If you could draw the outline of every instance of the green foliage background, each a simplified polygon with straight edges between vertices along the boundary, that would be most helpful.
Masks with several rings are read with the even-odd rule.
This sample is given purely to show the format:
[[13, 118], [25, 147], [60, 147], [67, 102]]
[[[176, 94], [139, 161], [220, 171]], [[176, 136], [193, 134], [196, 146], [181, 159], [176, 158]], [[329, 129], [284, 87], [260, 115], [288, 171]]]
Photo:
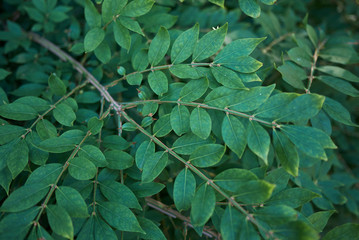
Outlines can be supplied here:
[[359, 239], [359, 163], [358, 101], [359, 63], [359, 2], [352, 0], [311, 1], [277, 0], [95, 0], [3, 0], [0, 6], [0, 212], [0, 239], [299, 239], [350, 240]]

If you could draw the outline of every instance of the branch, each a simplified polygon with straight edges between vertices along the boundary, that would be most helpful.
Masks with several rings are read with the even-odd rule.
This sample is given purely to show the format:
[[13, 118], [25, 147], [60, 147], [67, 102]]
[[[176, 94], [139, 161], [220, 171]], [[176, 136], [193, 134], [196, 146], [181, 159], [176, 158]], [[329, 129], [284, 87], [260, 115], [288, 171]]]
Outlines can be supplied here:
[[319, 43], [317, 48], [316, 48], [314, 53], [313, 56], [313, 62], [310, 71], [310, 75], [308, 77], [308, 86], [306, 90], [305, 89], [306, 93], [310, 94], [310, 90], [312, 83], [314, 79], [314, 73], [316, 66], [319, 55], [320, 50], [323, 48], [326, 42], [326, 40], [323, 40], [325, 41]]

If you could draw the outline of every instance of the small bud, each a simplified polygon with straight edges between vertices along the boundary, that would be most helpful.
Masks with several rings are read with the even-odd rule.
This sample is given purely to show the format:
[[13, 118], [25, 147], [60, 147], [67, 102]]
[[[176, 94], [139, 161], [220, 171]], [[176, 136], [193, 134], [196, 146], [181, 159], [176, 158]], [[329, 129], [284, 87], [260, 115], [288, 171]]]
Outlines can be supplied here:
[[118, 66], [117, 69], [117, 73], [122, 76], [126, 74], [126, 69], [124, 67], [120, 66]]

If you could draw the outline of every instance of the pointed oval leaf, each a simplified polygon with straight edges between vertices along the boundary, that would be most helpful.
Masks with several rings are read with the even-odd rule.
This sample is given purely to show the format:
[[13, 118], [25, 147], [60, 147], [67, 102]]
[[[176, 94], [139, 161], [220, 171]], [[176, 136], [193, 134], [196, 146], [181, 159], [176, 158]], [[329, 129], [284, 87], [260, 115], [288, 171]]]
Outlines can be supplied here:
[[113, 25], [113, 29], [114, 35], [115, 40], [118, 45], [128, 50], [128, 51], [130, 50], [131, 42], [131, 37], [128, 29], [123, 26], [120, 21], [116, 21]]
[[250, 204], [257, 203], [262, 203], [270, 198], [275, 187], [275, 185], [270, 183], [263, 180], [252, 180], [247, 182], [238, 184], [238, 189], [234, 196], [236, 200], [242, 202]]
[[170, 36], [166, 28], [162, 27], [161, 27], [158, 32], [154, 38], [151, 42], [149, 49], [148, 55], [148, 59], [151, 65], [153, 66], [158, 64], [163, 58], [167, 52], [168, 49], [170, 44]]
[[190, 125], [191, 131], [199, 137], [203, 139], [207, 139], [209, 136], [211, 132], [212, 122], [210, 117], [206, 110], [198, 107], [194, 109], [193, 109], [190, 116]]
[[117, 150], [111, 150], [113, 151], [108, 151], [104, 153], [106, 160], [109, 164], [108, 163], [107, 168], [119, 170], [121, 170], [129, 168], [133, 165], [134, 160], [132, 156], [129, 154], [125, 152]]
[[32, 172], [28, 178], [25, 184], [26, 185], [37, 184], [41, 184], [44, 186], [48, 186], [54, 183], [60, 174], [63, 168], [64, 167], [60, 164], [56, 163], [52, 163], [41, 166]]
[[160, 96], [168, 91], [168, 80], [165, 74], [161, 71], [153, 71], [155, 72], [151, 72], [148, 76], [148, 81], [151, 88], [156, 94]]
[[250, 121], [250, 122], [247, 129], [247, 141], [249, 149], [250, 149], [267, 164], [268, 164], [268, 156], [270, 145], [270, 137], [267, 131], [258, 123], [254, 121]]
[[78, 151], [78, 156], [81, 157], [83, 157], [91, 161], [97, 167], [104, 167], [109, 164], [108, 163], [104, 155], [99, 148], [96, 147], [92, 145], [86, 145], [82, 147], [81, 146], [79, 153]]
[[252, 73], [256, 71], [260, 68], [261, 68], [263, 64], [255, 59], [249, 56], [242, 56], [235, 58], [231, 58], [221, 59], [223, 60], [217, 64], [219, 64], [238, 72], [243, 73]]
[[244, 217], [234, 208], [230, 205], [229, 205], [224, 212], [223, 217], [222, 215], [220, 229], [223, 239], [228, 240], [234, 240], [238, 239], [240, 229], [241, 221]]
[[151, 141], [144, 141], [139, 147], [136, 152], [135, 159], [137, 167], [141, 170], [143, 169], [143, 166], [147, 157], [155, 152], [155, 144]]
[[83, 198], [79, 192], [73, 188], [65, 186], [61, 186], [57, 188], [55, 193], [56, 197], [56, 201], [58, 205], [64, 208], [71, 217], [78, 218], [84, 218], [89, 217], [87, 206], [87, 205]]
[[53, 231], [54, 232], [59, 235], [69, 239], [73, 239], [74, 230], [73, 228], [73, 224], [71, 218], [67, 212], [63, 207], [56, 205], [49, 205], [46, 207], [46, 211], [49, 223], [50, 226]]
[[214, 139], [209, 138], [205, 139], [202, 139], [192, 133], [190, 133], [183, 135], [184, 136], [178, 138], [174, 143], [172, 147], [172, 148], [175, 152], [179, 154], [188, 155], [192, 154], [195, 149], [200, 146], [211, 143], [214, 143]]
[[184, 61], [189, 57], [190, 57], [197, 42], [199, 33], [199, 27], [198, 23], [191, 28], [187, 30], [180, 34], [173, 44], [171, 51], [171, 60], [172, 64], [176, 64], [180, 63]]
[[211, 70], [212, 73], [218, 82], [220, 83], [224, 86], [229, 88], [238, 89], [244, 89], [246, 88], [241, 80], [236, 73], [231, 70], [224, 67], [212, 67]]
[[189, 161], [194, 165], [198, 167], [209, 167], [219, 163], [226, 149], [223, 145], [217, 144], [208, 144], [198, 147], [191, 155]]
[[126, 6], [122, 12], [124, 16], [131, 17], [137, 17], [145, 14], [151, 10], [152, 6], [155, 2], [154, 0], [135, 0], [126, 5]]
[[147, 183], [153, 181], [163, 170], [166, 166], [168, 161], [168, 154], [163, 151], [159, 151], [161, 152], [156, 152], [150, 155], [146, 160], [144, 164], [143, 169], [141, 180], [142, 182]]
[[182, 89], [180, 93], [180, 100], [185, 102], [189, 102], [194, 101], [200, 98], [207, 90], [209, 84], [207, 78], [202, 78], [200, 79], [192, 80], [187, 83]]
[[333, 119], [344, 124], [351, 126], [358, 126], [358, 125], [353, 123], [351, 119], [349, 111], [340, 103], [328, 97], [325, 97], [325, 99], [323, 107], [324, 111]]
[[230, 115], [226, 115], [223, 120], [222, 127], [222, 133], [223, 139], [225, 143], [233, 152], [237, 154], [238, 157], [241, 157], [244, 151], [247, 144], [246, 130], [243, 125], [237, 117]]
[[150, 220], [143, 217], [139, 217], [138, 220], [141, 227], [146, 233], [147, 234], [141, 234], [141, 238], [144, 239], [148, 239], [150, 240], [154, 239], [159, 240], [166, 240], [166, 238], [160, 229], [155, 223]]
[[4, 104], [0, 106], [0, 116], [5, 118], [8, 119], [22, 121], [31, 120], [36, 118], [37, 116], [37, 111], [32, 107], [24, 104], [18, 103], [12, 103], [8, 104]]
[[54, 74], [51, 74], [48, 80], [48, 82], [51, 92], [53, 92], [55, 95], [62, 96], [66, 94], [66, 87], [62, 80], [53, 73]]
[[97, 170], [95, 165], [89, 160], [83, 157], [75, 157], [77, 158], [73, 158], [70, 162], [69, 168], [69, 172], [71, 176], [78, 180], [88, 180], [93, 178], [94, 177], [95, 177]]
[[216, 197], [214, 191], [212, 187], [205, 183], [206, 184], [203, 184], [198, 188], [192, 201], [191, 208], [191, 223], [195, 226], [202, 226], [206, 224], [206, 223], [212, 215], [214, 211], [216, 202]]
[[85, 0], [85, 17], [86, 21], [90, 27], [100, 27], [101, 25], [101, 16], [99, 13], [91, 0]]
[[242, 11], [247, 15], [253, 18], [257, 18], [260, 16], [261, 10], [260, 6], [258, 5], [257, 1], [253, 0], [239, 0], [239, 5]]
[[76, 119], [76, 115], [71, 107], [64, 103], [60, 103], [62, 104], [57, 105], [55, 109], [53, 111], [53, 115], [54, 117], [59, 123], [69, 127], [73, 126], [73, 123]]
[[293, 208], [297, 208], [312, 200], [314, 198], [321, 197], [320, 195], [307, 189], [303, 188], [290, 188], [278, 193], [278, 194], [274, 195], [271, 199], [266, 202], [266, 204], [271, 205], [281, 205], [281, 204], [289, 206]]
[[102, 18], [105, 23], [110, 22], [113, 18], [114, 17], [121, 12], [121, 11], [125, 6], [127, 4], [127, 0], [104, 0], [102, 4]]
[[188, 107], [186, 107], [182, 105], [178, 105], [172, 108], [170, 120], [172, 128], [176, 134], [180, 136], [183, 134], [188, 132], [190, 127], [190, 114], [187, 108]]
[[153, 129], [153, 134], [158, 137], [162, 137], [166, 135], [171, 132], [172, 128], [171, 126], [170, 119], [171, 114], [167, 114], [162, 116], [155, 122]]
[[101, 28], [96, 27], [96, 28], [91, 29], [90, 31], [86, 33], [84, 40], [84, 48], [86, 52], [90, 52], [96, 49], [104, 39], [105, 35], [105, 31]]
[[190, 208], [192, 200], [194, 196], [196, 188], [196, 181], [193, 175], [189, 169], [188, 168], [184, 168], [177, 176], [174, 183], [173, 196], [174, 202], [176, 206], [176, 208], [180, 211], [184, 210], [188, 210]]
[[277, 225], [284, 224], [291, 221], [295, 221], [298, 217], [298, 213], [292, 208], [285, 205], [274, 205], [272, 206], [267, 206], [263, 208], [258, 209], [254, 214], [254, 216], [261, 220], [270, 224], [271, 225]]
[[252, 180], [256, 180], [258, 179], [256, 175], [250, 171], [245, 169], [235, 168], [231, 169], [228, 169], [220, 173], [214, 178], [214, 182], [222, 188], [228, 191], [235, 192], [239, 192], [238, 187], [240, 183], [247, 182]]
[[24, 169], [28, 163], [29, 155], [29, 148], [25, 140], [21, 139], [16, 142], [12, 147], [6, 158], [7, 166], [11, 173], [13, 179], [21, 173]]

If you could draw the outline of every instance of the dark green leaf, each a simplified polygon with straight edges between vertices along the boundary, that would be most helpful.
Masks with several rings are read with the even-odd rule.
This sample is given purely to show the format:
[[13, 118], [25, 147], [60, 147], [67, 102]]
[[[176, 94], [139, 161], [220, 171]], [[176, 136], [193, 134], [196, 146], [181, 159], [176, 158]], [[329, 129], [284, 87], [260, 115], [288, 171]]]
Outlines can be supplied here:
[[166, 135], [171, 132], [172, 128], [171, 126], [170, 119], [171, 114], [167, 114], [162, 116], [155, 122], [153, 129], [153, 134], [157, 136], [158, 137], [162, 137]]
[[155, 72], [151, 72], [148, 76], [148, 81], [151, 88], [156, 94], [160, 96], [168, 91], [168, 80], [165, 74], [161, 71], [153, 71]]
[[41, 119], [36, 125], [36, 131], [41, 139], [44, 140], [51, 138], [53, 138], [57, 136], [57, 130], [55, 126], [49, 121], [45, 119]]
[[166, 166], [168, 161], [168, 156], [167, 152], [161, 151], [159, 152], [155, 152], [148, 156], [144, 163], [142, 175], [141, 179], [143, 183], [147, 183], [153, 181], [163, 170]]
[[84, 218], [89, 217], [89, 216], [86, 203], [79, 192], [73, 188], [65, 186], [61, 186], [56, 189], [55, 195], [56, 193], [56, 201], [59, 206], [63, 207], [70, 216], [74, 218]]
[[253, 0], [239, 0], [239, 5], [242, 11], [247, 15], [254, 18], [258, 18], [260, 16], [261, 12], [260, 6], [258, 5], [257, 1]]
[[311, 25], [307, 24], [306, 26], [306, 30], [309, 37], [314, 46], [317, 46], [318, 44], [318, 36], [315, 30]]
[[157, 65], [163, 58], [167, 52], [170, 45], [170, 36], [166, 28], [162, 27], [161, 27], [158, 32], [154, 38], [151, 42], [148, 53], [148, 59], [151, 65], [152, 66]]
[[326, 97], [324, 103], [323, 108], [328, 115], [335, 120], [344, 124], [351, 126], [358, 126], [352, 122], [349, 111], [341, 104], [338, 102], [328, 97]]
[[53, 73], [54, 74], [51, 74], [48, 80], [48, 83], [51, 91], [56, 95], [62, 96], [66, 94], [66, 87], [62, 80]]
[[348, 223], [336, 227], [327, 233], [323, 238], [323, 240], [350, 240], [357, 239], [359, 235], [359, 224], [352, 223]]
[[76, 120], [76, 116], [72, 108], [67, 105], [68, 104], [62, 103], [56, 106], [56, 107], [53, 111], [53, 115], [56, 120], [61, 124], [65, 125], [66, 126], [73, 126], [73, 122]]
[[108, 151], [104, 153], [105, 156], [108, 163], [110, 163], [106, 166], [111, 169], [121, 170], [126, 169], [132, 166], [134, 161], [133, 157], [129, 154], [125, 152], [117, 150], [111, 150], [113, 151]]
[[180, 93], [180, 100], [186, 102], [191, 102], [196, 100], [202, 96], [207, 90], [208, 86], [208, 79], [206, 78], [202, 78], [200, 79], [192, 80], [187, 83], [182, 89]]
[[170, 121], [172, 128], [176, 134], [180, 136], [183, 134], [188, 132], [190, 127], [190, 114], [187, 108], [188, 107], [186, 107], [182, 105], [178, 105], [174, 107], [173, 108], [171, 112]]
[[316, 212], [309, 216], [308, 219], [313, 225], [318, 232], [322, 232], [326, 225], [329, 219], [333, 213], [335, 213], [334, 209], [329, 211], [322, 211]]
[[238, 157], [241, 157], [247, 144], [246, 130], [241, 122], [237, 117], [230, 115], [226, 115], [223, 120], [222, 127], [222, 133], [223, 139], [225, 143], [233, 152], [237, 154]]
[[197, 107], [192, 110], [190, 117], [190, 125], [191, 131], [199, 137], [203, 139], [207, 139], [209, 136], [211, 132], [212, 122], [210, 117], [206, 110], [199, 107]]
[[96, 117], [92, 117], [88, 122], [88, 128], [91, 133], [91, 134], [95, 135], [99, 133], [100, 132], [102, 128], [104, 123], [103, 124], [103, 120], [101, 120]]
[[91, 161], [97, 167], [104, 167], [109, 164], [108, 163], [106, 160], [105, 156], [103, 154], [100, 149], [92, 145], [86, 145], [81, 147], [79, 153], [78, 151], [78, 156], [81, 157], [83, 157]]
[[196, 23], [193, 27], [184, 32], [180, 34], [173, 44], [171, 51], [171, 58], [172, 64], [177, 64], [182, 62], [192, 55], [194, 47], [197, 42], [199, 33], [199, 25], [197, 24]]
[[101, 25], [101, 16], [98, 12], [96, 8], [92, 2], [91, 0], [85, 0], [85, 17], [86, 21], [90, 27], [100, 27]]
[[48, 186], [54, 183], [60, 174], [63, 168], [62, 164], [56, 163], [51, 163], [40, 167], [33, 171], [26, 181], [25, 185], [37, 184], [41, 184], [44, 186]]
[[194, 165], [201, 168], [205, 167], [209, 167], [219, 163], [226, 149], [223, 145], [217, 144], [208, 144], [199, 147], [192, 153], [189, 159], [190, 162]]
[[135, 159], [137, 167], [141, 170], [143, 169], [143, 166], [147, 157], [148, 156], [155, 152], [155, 144], [151, 141], [144, 141], [139, 147], [136, 152]]
[[104, 0], [102, 4], [102, 18], [105, 23], [110, 22], [113, 18], [114, 17], [121, 12], [121, 11], [125, 6], [127, 4], [127, 0]]
[[142, 217], [139, 217], [138, 220], [141, 227], [146, 233], [147, 234], [141, 234], [141, 238], [144, 239], [148, 239], [150, 240], [155, 239], [162, 240], [166, 240], [166, 238], [164, 234], [162, 232], [157, 225], [150, 220]]
[[266, 204], [271, 205], [286, 205], [295, 208], [299, 207], [310, 201], [314, 198], [320, 197], [320, 195], [309, 190], [304, 188], [290, 188], [278, 193], [278, 194], [274, 195]]
[[228, 191], [234, 192], [238, 192], [240, 188], [239, 187], [241, 183], [244, 183], [252, 180], [256, 180], [258, 179], [256, 175], [250, 171], [245, 169], [235, 168], [231, 169], [228, 169], [220, 173], [214, 178], [214, 182], [219, 186], [224, 189]]
[[353, 97], [358, 97], [359, 95], [359, 90], [358, 90], [351, 85], [351, 84], [344, 80], [335, 77], [329, 76], [325, 76], [323, 75], [316, 78], [318, 79], [327, 85], [338, 91]]
[[130, 186], [131, 190], [139, 197], [146, 197], [151, 196], [160, 192], [165, 186], [163, 184], [155, 182], [146, 183], [136, 182], [136, 183]]
[[349, 71], [345, 69], [335, 66], [323, 66], [315, 68], [320, 71], [333, 76], [336, 77], [344, 79], [348, 81], [355, 82], [359, 82], [359, 77], [355, 75]]
[[189, 134], [186, 134], [176, 140], [173, 145], [172, 148], [176, 153], [180, 154], [189, 155], [198, 147], [206, 144], [213, 143], [214, 143], [214, 139], [208, 138], [204, 140], [195, 135], [191, 133], [187, 133]]
[[134, 20], [133, 19], [128, 17], [124, 17], [120, 16], [119, 19], [119, 20], [123, 26], [130, 30], [139, 34], [143, 36], [144, 36], [144, 34], [138, 22]]
[[7, 76], [11, 74], [12, 73], [2, 68], [0, 68], [0, 80], [2, 80], [6, 78]]
[[288, 52], [288, 54], [291, 60], [301, 66], [306, 68], [310, 68], [312, 65], [312, 58], [304, 50], [299, 47], [297, 47], [290, 49]]
[[270, 183], [263, 180], [252, 180], [244, 183], [239, 183], [237, 192], [235, 192], [234, 196], [236, 200], [242, 202], [251, 204], [256, 203], [261, 203], [265, 201], [271, 197], [273, 190], [275, 187], [275, 185]]
[[226, 58], [221, 60], [218, 64], [222, 65], [235, 71], [243, 73], [252, 73], [256, 71], [260, 68], [261, 68], [263, 64], [255, 59], [249, 56], [240, 56], [236, 58]]
[[73, 158], [70, 162], [69, 168], [69, 172], [71, 176], [78, 180], [88, 180], [93, 178], [94, 177], [95, 177], [97, 170], [95, 165], [89, 160], [83, 157], [75, 157], [77, 158]]
[[285, 205], [274, 205], [272, 206], [267, 206], [263, 208], [258, 209], [254, 214], [254, 216], [261, 220], [266, 222], [271, 225], [275, 225], [284, 224], [291, 221], [295, 221], [298, 217], [298, 213], [292, 208]]
[[192, 201], [191, 208], [191, 223], [195, 226], [201, 226], [205, 225], [212, 215], [214, 211], [216, 202], [216, 199], [214, 191], [212, 187], [205, 183], [206, 184], [203, 184], [198, 188]]
[[248, 147], [267, 164], [268, 164], [268, 156], [270, 145], [270, 138], [268, 132], [258, 123], [254, 121], [250, 121], [249, 126], [247, 130], [247, 139]]
[[67, 212], [63, 207], [56, 205], [48, 205], [46, 208], [47, 215], [49, 224], [52, 230], [57, 234], [64, 237], [69, 239], [73, 239], [74, 230], [71, 218]]
[[155, 2], [154, 0], [135, 0], [126, 5], [126, 6], [123, 11], [122, 10], [124, 16], [131, 17], [137, 17], [145, 14], [151, 10], [152, 6]]
[[104, 39], [105, 35], [105, 31], [101, 28], [96, 27], [87, 32], [86, 36], [85, 34], [84, 44], [84, 48], [86, 52], [90, 52], [96, 49], [101, 43]]
[[173, 193], [173, 197], [176, 208], [180, 211], [184, 210], [188, 210], [190, 208], [192, 200], [194, 196], [196, 187], [196, 181], [193, 175], [189, 169], [188, 168], [184, 168], [177, 176], [174, 183]]
[[286, 224], [282, 225], [274, 230], [279, 233], [276, 234], [282, 239], [301, 240], [318, 240], [319, 238], [318, 233], [310, 226], [302, 221], [293, 221], [295, 222], [290, 222]]
[[244, 89], [246, 88], [241, 80], [236, 73], [231, 70], [224, 67], [212, 67], [211, 70], [212, 74], [213, 74], [217, 81], [226, 87], [236, 89]]
[[130, 50], [131, 42], [131, 37], [128, 29], [123, 26], [120, 22], [121, 21], [117, 21], [113, 24], [114, 38], [118, 45], [128, 50], [128, 51]]
[[223, 239], [228, 240], [234, 240], [238, 239], [240, 233], [240, 229], [241, 221], [243, 217], [240, 212], [239, 212], [234, 208], [230, 205], [228, 205], [221, 219], [221, 222], [220, 229]]
[[111, 50], [109, 46], [106, 41], [103, 41], [94, 51], [96, 57], [104, 64], [108, 63], [111, 59]]
[[125, 139], [120, 136], [116, 135], [109, 135], [111, 136], [107, 136], [104, 138], [102, 143], [104, 147], [114, 150], [123, 150], [127, 149], [130, 145], [130, 143], [125, 140]]
[[16, 138], [20, 137], [20, 136], [26, 132], [26, 129], [22, 127], [14, 125], [0, 125], [0, 145], [10, 142]]
[[282, 75], [283, 80], [285, 81], [292, 86], [298, 89], [305, 89], [304, 85], [303, 80], [307, 79], [307, 75], [305, 71], [300, 67], [293, 63], [289, 61], [285, 61], [283, 65], [277, 68], [277, 69]]
[[18, 103], [11, 103], [9, 104], [5, 104], [0, 106], [0, 116], [1, 116], [8, 119], [22, 121], [35, 119], [37, 116], [37, 111], [32, 107], [24, 104]]
[[13, 179], [21, 173], [24, 169], [28, 163], [29, 151], [28, 145], [24, 139], [20, 139], [22, 140], [17, 140], [12, 147], [12, 148], [6, 157], [8, 169], [10, 170]]
[[128, 74], [130, 75], [126, 76], [126, 81], [129, 83], [127, 84], [134, 85], [140, 85], [142, 81], [143, 77], [143, 75], [139, 73], [134, 73], [136, 74]]

